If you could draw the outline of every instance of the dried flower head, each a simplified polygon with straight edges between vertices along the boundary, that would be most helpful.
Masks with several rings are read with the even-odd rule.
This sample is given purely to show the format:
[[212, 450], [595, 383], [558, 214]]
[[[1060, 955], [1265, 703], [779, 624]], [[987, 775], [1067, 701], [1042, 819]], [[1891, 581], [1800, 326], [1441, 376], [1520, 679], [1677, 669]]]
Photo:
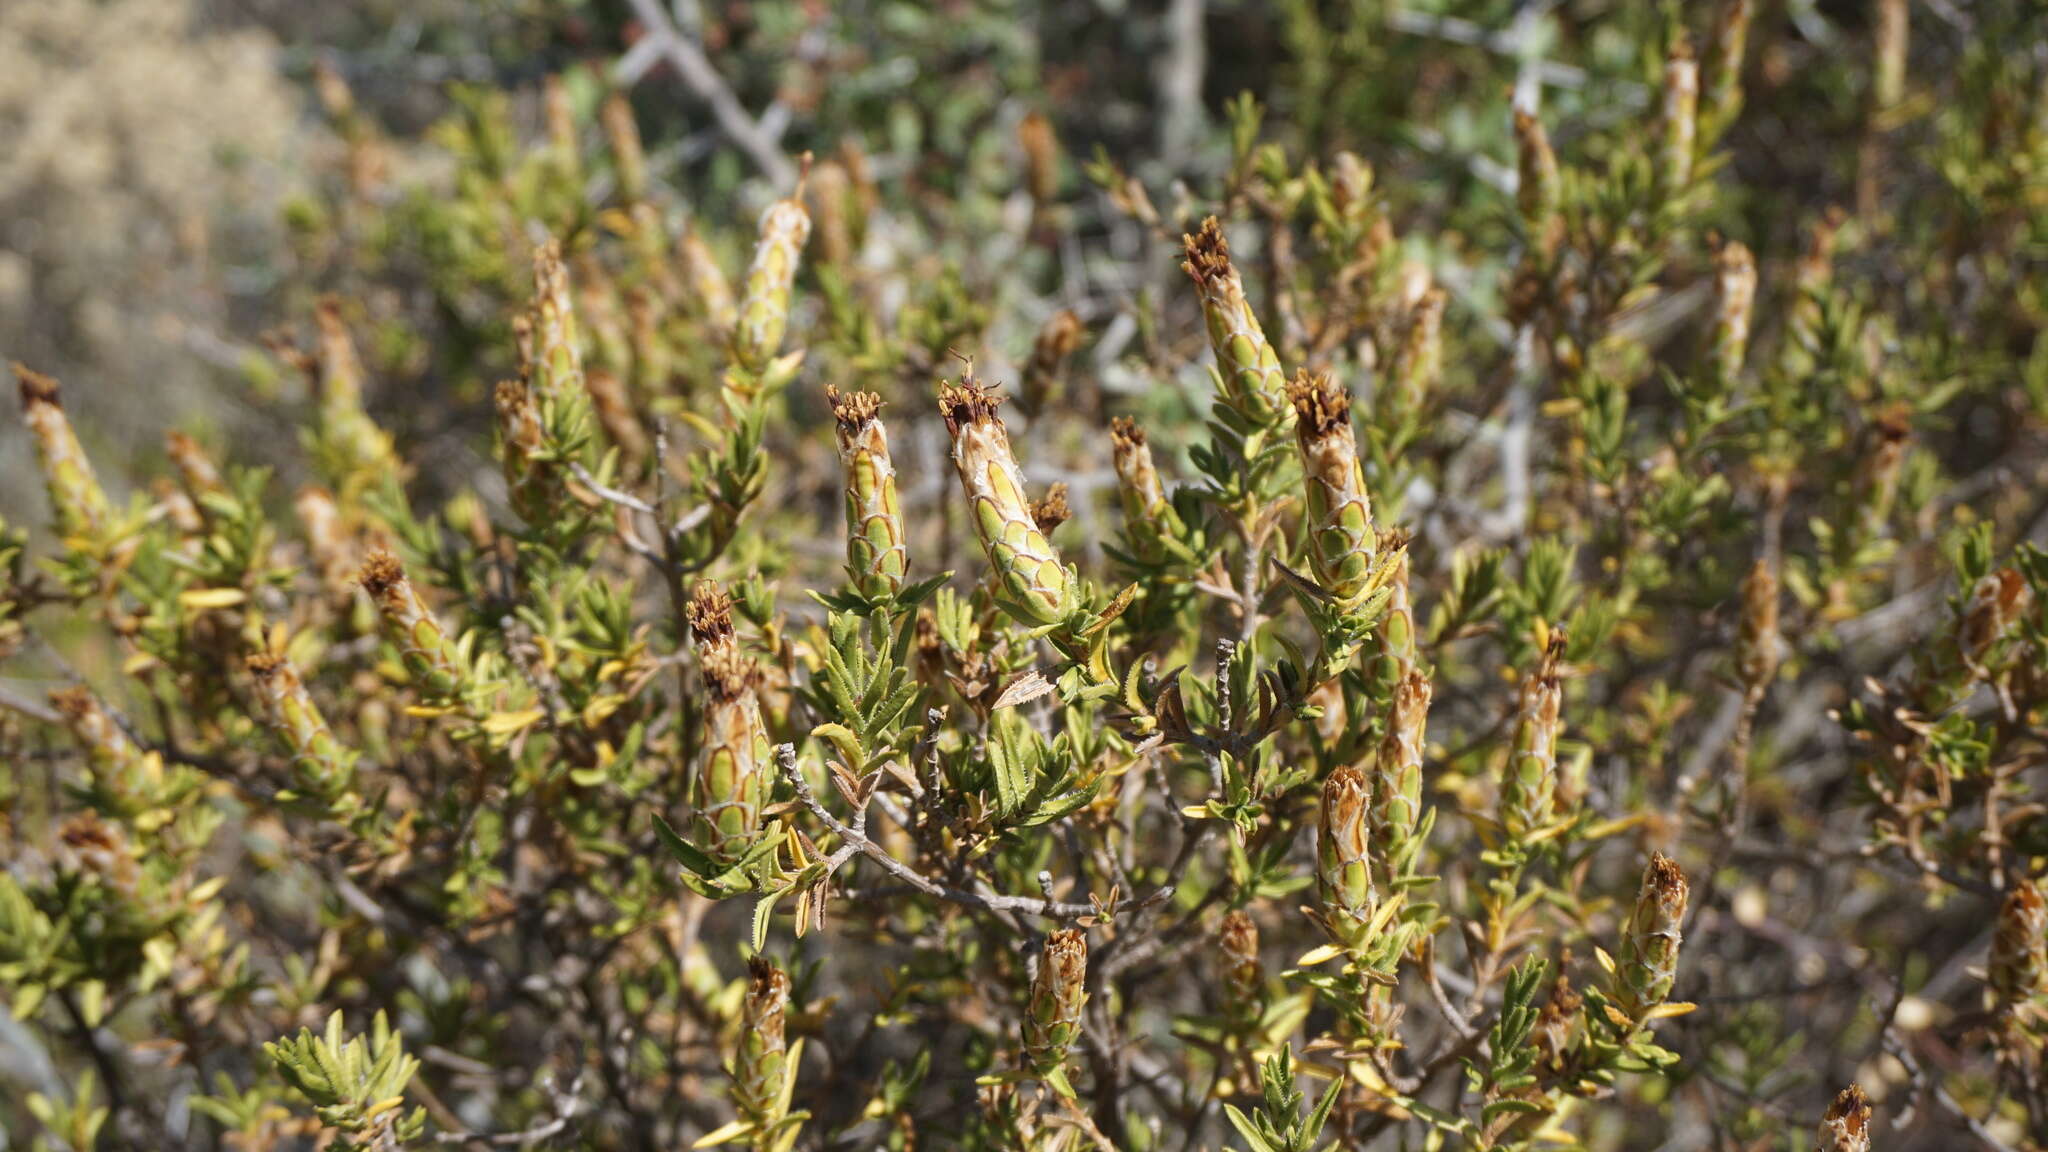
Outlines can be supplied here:
[[2023, 575], [2017, 569], [2006, 567], [1988, 573], [1974, 584], [1963, 608], [1957, 636], [1961, 658], [1968, 667], [1978, 670], [1993, 655], [1999, 644], [2009, 638], [2032, 607], [2032, 592]]
[[752, 843], [761, 826], [761, 815], [772, 787], [772, 749], [758, 699], [760, 669], [754, 658], [740, 647], [731, 619], [731, 599], [715, 584], [706, 580], [696, 586], [686, 606], [686, 616], [698, 649], [705, 693], [700, 761], [692, 781], [691, 800], [707, 846], [720, 857], [734, 858]]
[[1068, 500], [1068, 488], [1064, 482], [1056, 482], [1048, 488], [1045, 496], [1031, 504], [1031, 513], [1033, 521], [1040, 531], [1048, 537], [1058, 528], [1072, 518], [1072, 509]]
[[1321, 788], [1317, 841], [1317, 886], [1322, 920], [1334, 943], [1356, 952], [1366, 944], [1366, 934], [1378, 902], [1371, 860], [1371, 779], [1360, 768], [1346, 764], [1332, 771]]
[[960, 383], [943, 382], [939, 404], [953, 441], [953, 459], [972, 511], [978, 537], [1011, 605], [1034, 624], [1054, 624], [1067, 617], [1074, 599], [1069, 574], [1032, 514], [1021, 473], [996, 410], [1000, 400], [968, 374]]
[[2002, 903], [1993, 936], [1987, 974], [1999, 1007], [2016, 1023], [2032, 1031], [2048, 1020], [2048, 905], [2033, 882], [2022, 879], [2015, 884]]
[[1714, 298], [1715, 316], [1711, 359], [1718, 386], [1724, 390], [1732, 389], [1741, 376], [1749, 342], [1757, 282], [1757, 270], [1753, 256], [1745, 245], [1733, 241], [1722, 244], [1715, 256]]
[[1325, 374], [1311, 375], [1303, 370], [1288, 387], [1287, 394], [1295, 410], [1297, 442], [1303, 466], [1311, 567], [1325, 589], [1340, 600], [1351, 600], [1367, 588], [1378, 541], [1351, 420], [1349, 393]]
[[1035, 416], [1059, 396], [1069, 361], [1079, 346], [1085, 330], [1078, 314], [1069, 309], [1061, 309], [1048, 318], [1038, 331], [1023, 371], [1020, 402], [1026, 412]]
[[356, 764], [356, 754], [335, 737], [320, 709], [313, 700], [295, 666], [283, 656], [265, 653], [250, 657], [247, 664], [270, 727], [291, 751], [296, 777], [326, 802], [336, 802], [351, 784]]
[[1651, 1011], [1664, 1003], [1675, 981], [1689, 886], [1677, 863], [1662, 854], [1655, 854], [1646, 869], [1637, 901], [1623, 931], [1620, 949], [1615, 958], [1614, 1002], [1633, 1024], [1642, 1025]]
[[1431, 681], [1420, 670], [1410, 670], [1395, 685], [1373, 768], [1371, 814], [1374, 867], [1390, 880], [1406, 873], [1418, 846], [1427, 719], [1432, 695]]
[[1243, 1034], [1256, 1027], [1264, 1013], [1264, 978], [1259, 954], [1260, 940], [1257, 925], [1243, 909], [1228, 912], [1223, 921], [1218, 939], [1224, 1014], [1238, 1033]]
[[767, 957], [756, 954], [748, 959], [748, 983], [742, 1006], [739, 1045], [732, 1067], [734, 1105], [743, 1119], [764, 1130], [780, 1120], [786, 1081], [790, 1071], [787, 1065], [786, 1016], [792, 985], [787, 975]]
[[103, 532], [111, 521], [112, 509], [61, 405], [57, 381], [16, 363], [13, 367], [17, 377], [24, 418], [32, 435], [59, 534], [67, 538], [88, 538]]
[[1871, 1109], [1864, 1090], [1853, 1084], [1837, 1095], [1818, 1126], [1815, 1144], [1815, 1152], [1869, 1152], [1872, 1146], [1869, 1124]]
[[1748, 692], [1761, 694], [1767, 688], [1777, 673], [1782, 647], [1782, 638], [1779, 633], [1779, 582], [1776, 570], [1768, 558], [1758, 557], [1741, 587], [1742, 609], [1736, 644], [1736, 668], [1742, 684]]
[[1564, 639], [1561, 629], [1554, 632], [1537, 668], [1522, 680], [1513, 741], [1500, 792], [1500, 821], [1504, 835], [1511, 841], [1520, 842], [1552, 821], [1558, 785], [1557, 743], [1561, 728], [1562, 689], [1559, 669]]
[[700, 234], [693, 229], [685, 229], [677, 241], [677, 260], [682, 269], [684, 282], [695, 307], [717, 333], [731, 333], [737, 324], [738, 306], [731, 284], [713, 252]]
[[1031, 982], [1023, 1029], [1023, 1044], [1027, 1065], [1036, 1073], [1044, 1076], [1060, 1068], [1081, 1029], [1081, 1014], [1087, 998], [1085, 989], [1088, 949], [1085, 935], [1080, 929], [1059, 929], [1048, 934]]
[[1186, 258], [1182, 266], [1196, 284], [1202, 301], [1205, 322], [1223, 384], [1223, 399], [1247, 419], [1262, 426], [1284, 422], [1287, 415], [1286, 380], [1277, 355], [1246, 298], [1240, 276], [1231, 261], [1229, 247], [1218, 220], [1208, 216], [1196, 234], [1184, 236]]
[[733, 339], [734, 358], [742, 368], [755, 373], [763, 372], [780, 351], [788, 323], [792, 289], [801, 254], [811, 232], [811, 217], [803, 202], [802, 180], [794, 193], [771, 204], [761, 216], [757, 245], [744, 282]]
[[453, 698], [462, 688], [467, 661], [411, 584], [398, 557], [382, 549], [370, 553], [357, 578], [377, 607], [388, 639], [397, 647], [407, 669], [423, 692], [432, 697]]
[[1127, 418], [1117, 417], [1111, 423], [1112, 466], [1117, 479], [1118, 496], [1130, 541], [1139, 559], [1156, 562], [1162, 556], [1158, 538], [1163, 534], [1173, 534], [1181, 528], [1179, 518], [1170, 501], [1156, 467], [1144, 429]]
[[1681, 192], [1690, 184], [1697, 145], [1698, 65], [1690, 38], [1681, 31], [1670, 48], [1666, 58], [1662, 86], [1658, 177], [1667, 194]]
[[836, 437], [844, 474], [848, 575], [857, 590], [870, 598], [892, 595], [902, 588], [908, 565], [906, 538], [886, 429], [879, 417], [881, 397], [869, 392], [842, 393], [828, 384], [827, 397], [836, 421]]

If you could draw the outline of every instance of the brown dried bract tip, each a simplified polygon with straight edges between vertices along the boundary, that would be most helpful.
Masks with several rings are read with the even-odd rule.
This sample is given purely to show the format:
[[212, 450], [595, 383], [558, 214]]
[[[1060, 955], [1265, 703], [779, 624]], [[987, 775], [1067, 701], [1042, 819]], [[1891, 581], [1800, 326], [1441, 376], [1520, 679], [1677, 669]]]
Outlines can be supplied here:
[[1819, 1127], [1816, 1146], [1817, 1152], [1868, 1152], [1871, 1146], [1868, 1128], [1871, 1109], [1865, 1093], [1859, 1086], [1852, 1084], [1838, 1095], [1828, 1109]]
[[701, 645], [723, 645], [735, 635], [731, 617], [732, 599], [715, 581], [705, 580], [699, 582], [693, 589], [685, 610], [686, 618], [694, 639]]
[[1068, 487], [1061, 481], [1050, 486], [1045, 497], [1031, 505], [1031, 516], [1042, 533], [1049, 535], [1057, 528], [1073, 517], [1068, 498]]
[[1198, 284], [1233, 273], [1228, 243], [1216, 217], [1211, 216], [1204, 219], [1197, 234], [1184, 236], [1185, 259], [1182, 267]]
[[1653, 857], [1644, 877], [1644, 891], [1655, 896], [1660, 904], [1678, 908], [1678, 915], [1682, 915], [1688, 892], [1688, 884], [1681, 868], [1673, 858], [1657, 853]]
[[406, 575], [401, 561], [391, 552], [381, 549], [372, 553], [363, 564], [358, 575], [358, 582], [368, 591], [375, 595], [380, 594], [404, 582]]
[[1346, 425], [1350, 418], [1349, 392], [1324, 373], [1311, 374], [1305, 369], [1299, 369], [1295, 378], [1287, 385], [1287, 396], [1295, 408], [1304, 435], [1321, 436]]
[[1876, 416], [1872, 429], [1876, 438], [1884, 445], [1900, 445], [1911, 437], [1910, 415], [1903, 406], [1895, 406], [1886, 409]]
[[701, 666], [706, 685], [716, 699], [728, 701], [738, 699], [755, 687], [759, 677], [759, 668], [736, 644], [718, 643], [707, 647], [702, 657]]
[[12, 366], [18, 380], [21, 400], [24, 409], [40, 403], [61, 406], [58, 381], [51, 377], [37, 372], [16, 361]]
[[528, 404], [527, 386], [522, 382], [515, 380], [501, 380], [494, 386], [494, 404], [498, 412], [502, 414], [515, 413]]
[[942, 382], [939, 400], [940, 410], [950, 432], [956, 434], [962, 426], [973, 424], [1002, 423], [996, 413], [1003, 399], [977, 381], [970, 371], [958, 383]]
[[1116, 417], [1111, 420], [1111, 436], [1113, 444], [1119, 448], [1133, 448], [1145, 446], [1147, 442], [1147, 434], [1143, 428], [1128, 418]]
[[51, 690], [48, 694], [48, 702], [62, 716], [68, 720], [75, 720], [95, 714], [98, 710], [98, 702], [89, 690], [82, 687], [73, 686]]
[[841, 428], [849, 433], [857, 431], [875, 421], [884, 402], [876, 393], [862, 391], [842, 393], [828, 383], [826, 390], [826, 395], [835, 419]]
[[269, 653], [258, 653], [247, 658], [246, 665], [251, 674], [261, 679], [269, 679], [290, 666], [283, 656]]

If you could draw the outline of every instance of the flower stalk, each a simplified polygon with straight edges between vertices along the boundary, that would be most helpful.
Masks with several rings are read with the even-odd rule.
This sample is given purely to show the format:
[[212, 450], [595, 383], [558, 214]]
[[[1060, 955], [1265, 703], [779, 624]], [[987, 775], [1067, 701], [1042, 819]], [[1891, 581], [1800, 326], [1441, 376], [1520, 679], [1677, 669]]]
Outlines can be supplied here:
[[793, 284], [803, 248], [811, 232], [811, 217], [803, 202], [803, 183], [801, 179], [794, 193], [771, 204], [761, 216], [758, 242], [744, 282], [733, 338], [733, 356], [740, 367], [757, 375], [766, 371], [781, 349], [787, 327]]
[[446, 699], [455, 697], [463, 687], [467, 662], [459, 648], [426, 605], [407, 576], [400, 560], [389, 551], [379, 550], [369, 554], [357, 578], [377, 608], [388, 638], [398, 649], [407, 670], [424, 693], [430, 697]]
[[112, 508], [62, 407], [57, 382], [18, 363], [14, 365], [25, 421], [30, 429], [59, 534], [68, 540], [89, 540], [102, 534], [111, 525]]
[[1196, 234], [1184, 236], [1185, 258], [1182, 267], [1196, 283], [1201, 300], [1205, 323], [1223, 383], [1223, 401], [1252, 425], [1271, 427], [1286, 421], [1288, 411], [1285, 376], [1276, 352], [1246, 298], [1241, 278], [1231, 260], [1229, 247], [1217, 218], [1207, 217]]
[[1623, 930], [1620, 949], [1615, 959], [1613, 997], [1616, 1007], [1637, 1027], [1647, 1022], [1653, 1010], [1665, 1004], [1675, 980], [1688, 894], [1688, 882], [1676, 862], [1661, 854], [1655, 854], [1645, 871], [1636, 904]]
[[709, 851], [724, 859], [735, 859], [755, 840], [770, 787], [772, 750], [757, 696], [760, 673], [755, 661], [741, 649], [731, 620], [731, 598], [712, 581], [702, 581], [694, 588], [685, 612], [698, 651], [705, 692], [703, 740], [700, 765], [692, 783], [692, 803]]
[[1085, 934], [1080, 929], [1059, 929], [1048, 934], [1031, 982], [1023, 1029], [1023, 1043], [1026, 1062], [1031, 1071], [1043, 1078], [1064, 1077], [1063, 1066], [1071, 1046], [1080, 1034], [1082, 1010], [1088, 997], [1085, 990], [1088, 950]]

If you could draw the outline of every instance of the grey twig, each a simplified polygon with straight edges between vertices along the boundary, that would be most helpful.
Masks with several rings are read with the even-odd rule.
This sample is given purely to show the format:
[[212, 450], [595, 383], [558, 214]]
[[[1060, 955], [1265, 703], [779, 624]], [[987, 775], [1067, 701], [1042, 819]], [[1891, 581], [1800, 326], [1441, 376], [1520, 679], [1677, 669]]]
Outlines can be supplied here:
[[[797, 168], [780, 147], [775, 136], [747, 111], [697, 43], [680, 31], [658, 0], [629, 0], [636, 16], [646, 29], [645, 52], [658, 52], [674, 67], [686, 85], [709, 106], [721, 131], [780, 189], [795, 185]], [[644, 63], [628, 70], [624, 60], [617, 72], [627, 83], [636, 78]]]

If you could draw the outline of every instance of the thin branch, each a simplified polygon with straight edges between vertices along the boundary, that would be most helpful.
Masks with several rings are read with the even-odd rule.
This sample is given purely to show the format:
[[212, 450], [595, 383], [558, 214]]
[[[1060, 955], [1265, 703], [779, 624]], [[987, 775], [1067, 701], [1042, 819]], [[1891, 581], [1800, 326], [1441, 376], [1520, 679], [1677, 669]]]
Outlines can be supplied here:
[[[793, 187], [798, 173], [795, 166], [779, 146], [774, 136], [746, 110], [728, 84], [712, 65], [700, 46], [679, 31], [658, 0], [629, 0], [636, 16], [647, 30], [647, 37], [634, 49], [660, 53], [674, 67], [687, 87], [708, 104], [720, 129], [778, 189]], [[638, 78], [638, 69], [629, 72], [622, 63], [618, 77], [627, 84]]]

